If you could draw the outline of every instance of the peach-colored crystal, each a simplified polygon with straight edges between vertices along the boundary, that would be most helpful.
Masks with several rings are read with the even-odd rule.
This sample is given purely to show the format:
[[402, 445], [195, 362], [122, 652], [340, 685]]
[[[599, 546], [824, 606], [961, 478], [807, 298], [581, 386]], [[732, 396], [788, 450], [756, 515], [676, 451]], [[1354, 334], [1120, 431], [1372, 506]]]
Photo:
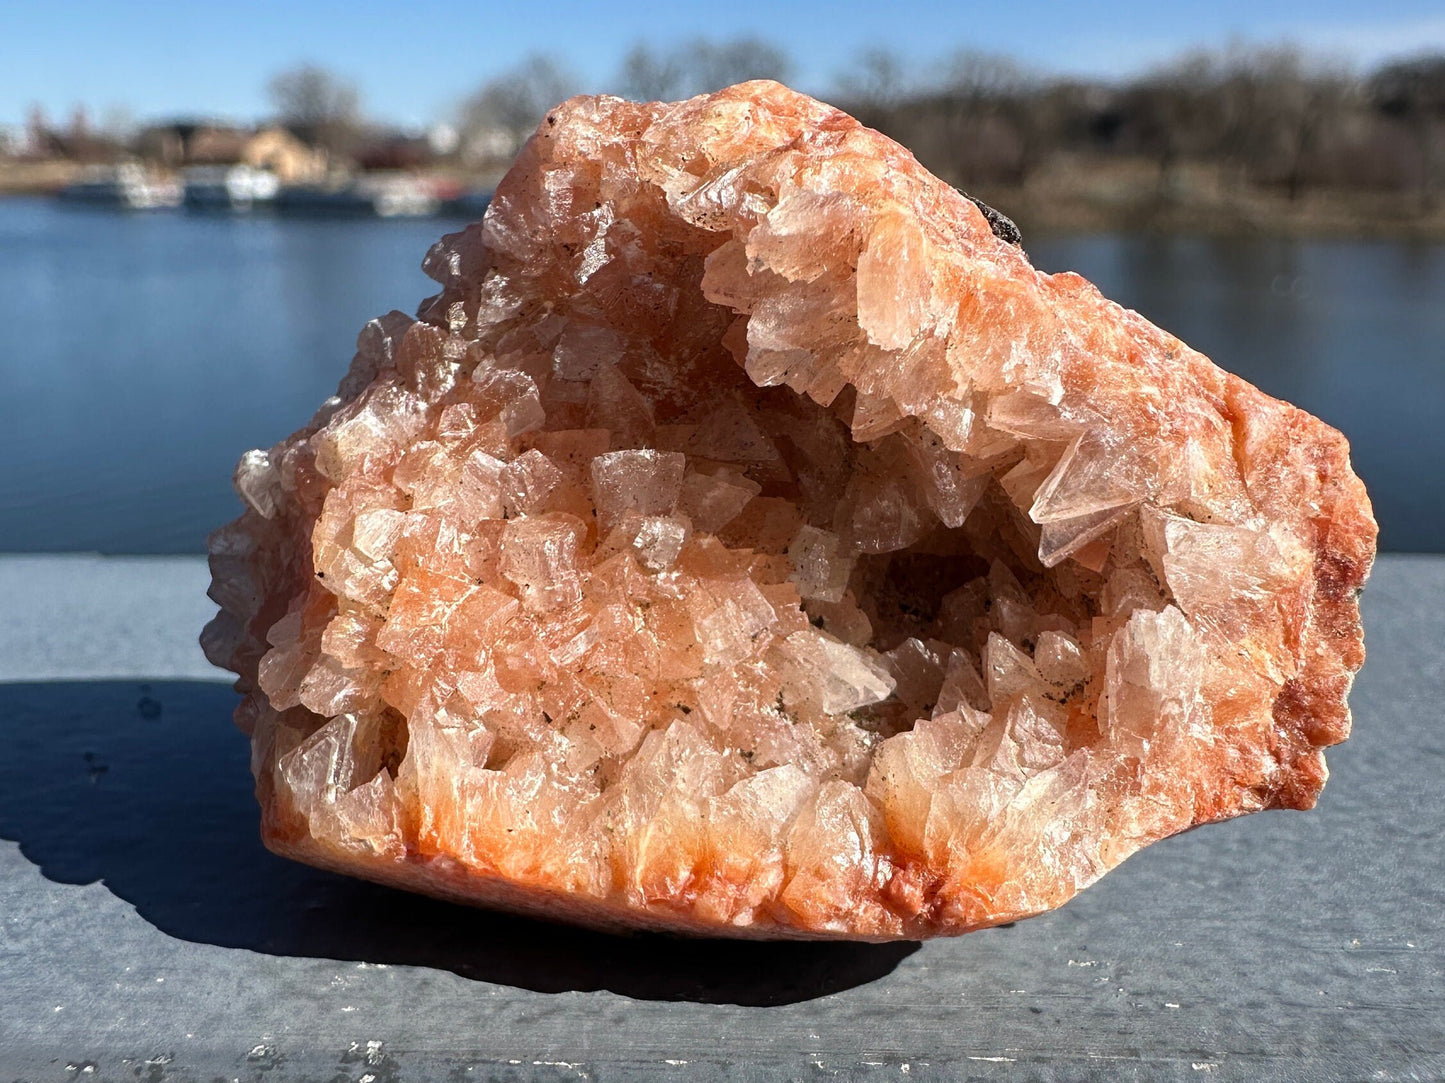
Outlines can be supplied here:
[[424, 264], [443, 289], [411, 318], [395, 312], [367, 325], [340, 391], [304, 430], [237, 467], [245, 514], [210, 540], [218, 616], [202, 637], [210, 659], [238, 672], [268, 846], [301, 860], [441, 896], [608, 926], [766, 937], [919, 938], [1001, 923], [1057, 906], [1144, 845], [1194, 825], [1270, 807], [1309, 808], [1326, 778], [1322, 749], [1347, 736], [1346, 692], [1364, 654], [1356, 598], [1373, 556], [1375, 525], [1342, 436], [1316, 419], [1251, 387], [1071, 274], [1039, 274], [969, 200], [930, 175], [902, 148], [837, 111], [774, 83], [750, 83], [674, 105], [578, 97], [548, 116], [498, 190], [484, 222], [441, 240]]

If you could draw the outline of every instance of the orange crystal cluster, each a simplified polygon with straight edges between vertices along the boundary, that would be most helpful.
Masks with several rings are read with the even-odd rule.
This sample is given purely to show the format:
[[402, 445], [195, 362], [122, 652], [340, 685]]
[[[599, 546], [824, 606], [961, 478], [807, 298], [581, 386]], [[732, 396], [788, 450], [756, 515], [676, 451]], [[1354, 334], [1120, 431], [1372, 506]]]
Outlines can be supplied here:
[[210, 541], [218, 615], [202, 637], [210, 659], [237, 672], [268, 846], [301, 860], [433, 894], [593, 924], [758, 937], [924, 938], [1005, 922], [1057, 906], [1143, 845], [1194, 825], [1268, 807], [1309, 808], [1325, 779], [1322, 749], [1347, 736], [1346, 692], [1364, 654], [1356, 598], [1374, 554], [1375, 525], [1342, 436], [1316, 419], [1251, 387], [1071, 274], [1039, 274], [975, 204], [926, 172], [904, 149], [835, 109], [762, 81], [676, 104], [574, 98], [548, 116], [499, 188], [484, 221], [439, 242], [424, 264], [443, 289], [412, 318], [395, 312], [368, 325], [341, 389], [300, 433], [242, 459], [234, 480], [247, 510]]

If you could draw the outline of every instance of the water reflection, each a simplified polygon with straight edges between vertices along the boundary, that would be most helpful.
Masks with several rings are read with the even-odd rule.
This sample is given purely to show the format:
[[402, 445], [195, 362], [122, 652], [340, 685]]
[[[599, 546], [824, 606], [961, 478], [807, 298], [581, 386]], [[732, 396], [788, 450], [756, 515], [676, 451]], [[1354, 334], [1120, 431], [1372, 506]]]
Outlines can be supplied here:
[[0, 472], [0, 550], [200, 551], [207, 531], [237, 513], [226, 481], [239, 451], [278, 439], [300, 425], [335, 387], [365, 320], [392, 307], [408, 307], [433, 290], [418, 268], [425, 251], [447, 223], [394, 221], [348, 222], [84, 213], [37, 201], [0, 202], [0, 375], [9, 391], [0, 396], [0, 455], [12, 468]]
[[[197, 552], [207, 531], [236, 513], [226, 480], [240, 451], [276, 440], [299, 425], [334, 388], [365, 320], [393, 308], [410, 309], [434, 287], [417, 269], [427, 248], [449, 224], [432, 221], [322, 221], [85, 213], [41, 201], [0, 201], [0, 380], [0, 551]], [[1043, 269], [1078, 270], [1116, 300], [1139, 311], [1271, 393], [1292, 400], [1341, 428], [1353, 442], [1356, 465], [1371, 487], [1387, 548], [1438, 549], [1445, 516], [1445, 313], [1445, 246], [1404, 243], [1093, 235], [1025, 238], [1030, 255]]]

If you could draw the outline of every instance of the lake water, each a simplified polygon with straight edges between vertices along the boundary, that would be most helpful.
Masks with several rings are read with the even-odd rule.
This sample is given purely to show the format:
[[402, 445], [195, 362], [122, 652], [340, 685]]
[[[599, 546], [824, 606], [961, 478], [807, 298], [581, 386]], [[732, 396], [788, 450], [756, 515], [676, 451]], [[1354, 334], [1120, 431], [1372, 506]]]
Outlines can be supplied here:
[[[417, 268], [430, 243], [458, 223], [437, 221], [317, 221], [122, 214], [66, 208], [41, 199], [0, 202], [0, 551], [200, 552], [207, 531], [238, 513], [228, 478], [240, 451], [274, 442], [302, 424], [337, 384], [364, 321], [393, 307], [408, 311], [435, 289]], [[1033, 262], [1049, 271], [1072, 270], [1274, 395], [1293, 401], [1344, 430], [1375, 503], [1384, 549], [1438, 551], [1445, 536], [1445, 244], [1055, 234], [1024, 238]]]

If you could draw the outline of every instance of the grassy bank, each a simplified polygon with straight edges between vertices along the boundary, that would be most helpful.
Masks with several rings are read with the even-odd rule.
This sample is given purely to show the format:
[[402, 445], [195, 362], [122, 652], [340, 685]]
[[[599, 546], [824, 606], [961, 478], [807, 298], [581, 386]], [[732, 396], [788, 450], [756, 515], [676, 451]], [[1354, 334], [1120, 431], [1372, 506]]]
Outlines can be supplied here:
[[52, 159], [37, 161], [12, 159], [0, 161], [0, 196], [52, 194], [57, 191], [76, 176], [81, 167], [73, 162]]
[[1213, 165], [1184, 165], [1163, 174], [1148, 160], [1059, 156], [1020, 185], [984, 184], [963, 188], [1013, 218], [1028, 238], [1030, 231], [1144, 231], [1188, 234], [1382, 238], [1445, 241], [1445, 205], [1423, 210], [1415, 193], [1308, 189], [1291, 198], [1283, 189], [1241, 184]]

